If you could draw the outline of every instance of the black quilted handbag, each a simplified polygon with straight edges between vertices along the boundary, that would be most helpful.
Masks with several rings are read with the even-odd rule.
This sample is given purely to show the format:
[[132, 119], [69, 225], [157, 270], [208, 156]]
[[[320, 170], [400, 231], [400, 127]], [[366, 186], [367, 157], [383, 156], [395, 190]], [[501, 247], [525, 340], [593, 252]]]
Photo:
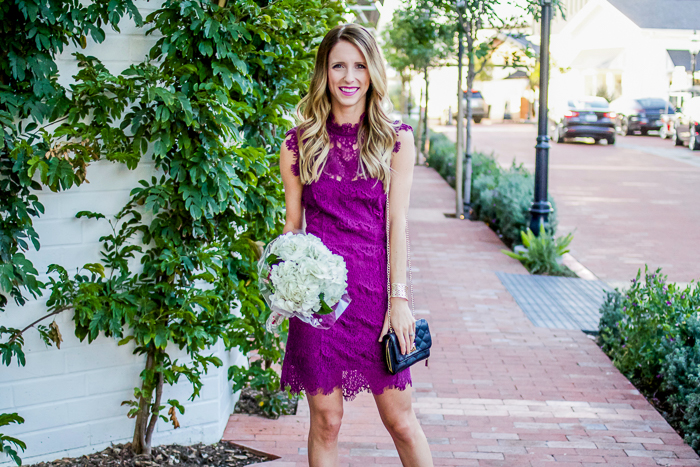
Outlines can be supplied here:
[[422, 360], [426, 360], [427, 367], [432, 342], [428, 324], [425, 319], [418, 319], [415, 324], [415, 334], [414, 346], [409, 353], [402, 355], [399, 342], [395, 332], [392, 331], [386, 334], [383, 339], [383, 344], [385, 348], [385, 356], [388, 369], [391, 374], [395, 374]]
[[[387, 194], [386, 205], [386, 231], [387, 243], [386, 247], [387, 251], [387, 298], [388, 305], [387, 312], [389, 315], [389, 329], [387, 334], [385, 334], [382, 341], [385, 349], [385, 357], [388, 370], [391, 374], [395, 374], [424, 359], [426, 360], [426, 367], [428, 364], [428, 359], [432, 342], [428, 324], [425, 319], [416, 320], [415, 325], [415, 333], [413, 347], [410, 352], [404, 355], [401, 352], [399, 341], [390, 324], [391, 301], [390, 278], [390, 255], [389, 232], [389, 200]], [[413, 292], [412, 273], [410, 257], [410, 248], [408, 232], [408, 223], [406, 220], [406, 240], [411, 299], [411, 307], [412, 313], [415, 313], [415, 306], [413, 302]]]

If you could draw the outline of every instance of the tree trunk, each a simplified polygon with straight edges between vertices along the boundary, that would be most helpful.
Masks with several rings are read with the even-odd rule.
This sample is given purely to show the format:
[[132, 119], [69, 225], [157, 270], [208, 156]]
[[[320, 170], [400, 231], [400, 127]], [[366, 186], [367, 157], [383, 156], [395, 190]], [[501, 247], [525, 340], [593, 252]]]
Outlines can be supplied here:
[[[149, 407], [153, 388], [146, 380], [143, 380], [141, 388], [141, 395], [139, 399], [139, 403], [134, 434], [132, 442], [132, 449], [135, 454], [150, 454], [150, 446], [146, 453], [146, 435], [148, 424]], [[155, 349], [148, 351], [145, 370], [146, 374], [151, 371], [155, 365]]]
[[[132, 444], [132, 449], [135, 454], [151, 455], [152, 438], [156, 425], [160, 409], [164, 381], [162, 372], [158, 372], [154, 375], [155, 381], [144, 380], [142, 384], [138, 410], [136, 417], [136, 424]], [[145, 373], [152, 373], [156, 365], [156, 354], [158, 350], [154, 348], [149, 348], [147, 355]], [[154, 389], [155, 391], [155, 400], [151, 405]]]
[[429, 139], [428, 111], [429, 95], [429, 79], [428, 70], [427, 66], [424, 70], [425, 82], [425, 97], [424, 124], [422, 140], [421, 146], [424, 153], [427, 155], [428, 151], [427, 146]]
[[472, 100], [472, 88], [475, 76], [474, 67], [474, 37], [475, 31], [470, 23], [467, 33], [468, 70], [467, 75], [467, 97], [466, 101], [467, 109], [466, 136], [465, 152], [466, 154], [466, 167], [464, 181], [464, 214], [469, 219], [471, 211], [471, 196], [472, 174], [472, 108], [471, 104]]
[[421, 149], [421, 140], [420, 136], [422, 132], [422, 125], [424, 124], [423, 119], [423, 113], [421, 110], [421, 105], [423, 98], [423, 89], [421, 89], [421, 94], [419, 104], [419, 117], [418, 126], [415, 132], [416, 137], [414, 141], [416, 156], [416, 165], [418, 165], [420, 160]]
[[151, 454], [152, 437], [158, 418], [160, 409], [163, 387], [163, 374], [158, 371], [156, 378], [157, 378], [156, 387], [156, 395], [153, 407], [151, 411], [150, 421], [147, 430], [145, 438], [145, 445], [144, 454]]
[[400, 110], [403, 117], [407, 119], [408, 113], [407, 103], [408, 99], [406, 93], [406, 88], [407, 80], [404, 73], [400, 73], [401, 83], [401, 92], [400, 101], [401, 99], [400, 106], [401, 106]]
[[463, 215], [462, 178], [463, 131], [463, 111], [462, 70], [462, 65], [464, 49], [463, 42], [463, 16], [460, 8], [459, 13], [458, 36], [458, 85], [457, 96], [458, 100], [457, 107], [457, 115], [456, 124], [457, 138], [455, 160], [455, 171], [456, 205], [455, 215], [458, 219]]

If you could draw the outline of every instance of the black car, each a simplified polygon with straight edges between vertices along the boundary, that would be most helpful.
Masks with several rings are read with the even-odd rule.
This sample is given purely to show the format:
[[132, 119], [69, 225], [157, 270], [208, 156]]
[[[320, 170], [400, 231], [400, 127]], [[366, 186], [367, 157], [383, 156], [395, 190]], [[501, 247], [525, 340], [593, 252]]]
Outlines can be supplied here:
[[676, 114], [675, 129], [673, 139], [676, 146], [682, 146], [687, 140], [688, 146], [691, 150], [700, 150], [700, 97], [695, 97], [686, 101], [683, 105], [682, 109]]
[[646, 98], [632, 99], [623, 97], [615, 100], [610, 105], [611, 110], [615, 112], [617, 116], [616, 121], [617, 130], [620, 134], [629, 135], [639, 132], [644, 136], [650, 131], [660, 130], [663, 125], [662, 115], [673, 115], [675, 112], [673, 107], [667, 100], [659, 98]]
[[570, 138], [583, 137], [594, 138], [596, 143], [604, 139], [610, 144], [615, 144], [615, 115], [610, 110], [608, 102], [604, 98], [593, 96], [569, 100], [566, 104], [552, 110], [549, 117], [552, 137], [555, 142], [561, 143]]

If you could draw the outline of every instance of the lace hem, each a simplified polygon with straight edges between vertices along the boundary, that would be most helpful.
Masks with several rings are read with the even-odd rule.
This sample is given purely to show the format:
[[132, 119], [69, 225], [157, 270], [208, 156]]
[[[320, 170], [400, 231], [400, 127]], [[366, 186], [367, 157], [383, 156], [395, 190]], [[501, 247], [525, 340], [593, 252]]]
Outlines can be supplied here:
[[344, 400], [351, 401], [355, 399], [360, 392], [368, 392], [374, 395], [382, 394], [386, 390], [392, 389], [405, 390], [410, 386], [413, 387], [410, 374], [405, 378], [402, 373], [407, 373], [411, 370], [405, 370], [401, 373], [395, 375], [396, 381], [386, 384], [382, 384], [368, 381], [366, 378], [361, 378], [361, 381], [354, 380], [351, 375], [343, 375], [341, 382], [332, 386], [319, 384], [315, 385], [306, 384], [295, 378], [290, 381], [281, 380], [281, 388], [287, 389], [294, 394], [299, 394], [303, 391], [308, 395], [315, 395], [319, 394], [328, 395], [332, 393], [336, 388], [341, 388]]

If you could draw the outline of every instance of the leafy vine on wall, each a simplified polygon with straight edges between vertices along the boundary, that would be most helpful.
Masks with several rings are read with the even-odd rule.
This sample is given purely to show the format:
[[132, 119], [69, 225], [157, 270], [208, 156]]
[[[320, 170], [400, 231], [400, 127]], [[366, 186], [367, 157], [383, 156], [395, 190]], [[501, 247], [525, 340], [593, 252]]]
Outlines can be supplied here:
[[[131, 0], [46, 2], [13, 0], [0, 5], [0, 37], [8, 46], [0, 63], [0, 242], [0, 311], [4, 313], [10, 298], [19, 306], [46, 295], [47, 314], [22, 329], [0, 327], [0, 357], [5, 365], [25, 363], [23, 333], [36, 328], [47, 344], [60, 344], [60, 331], [51, 316], [72, 310], [76, 337], [91, 342], [101, 335], [115, 337], [123, 345], [133, 341], [135, 353], [145, 356], [145, 364], [128, 413], [136, 420], [132, 449], [148, 454], [158, 417], [178, 425], [176, 412], [185, 410], [178, 400], [163, 400], [163, 387], [185, 378], [193, 385], [192, 400], [198, 396], [206, 369], [223, 364], [209, 349], [218, 342], [259, 357], [249, 368], [233, 367], [228, 371], [236, 387], [252, 383], [271, 393], [280, 382], [271, 365], [280, 362], [285, 334], [273, 335], [263, 332], [267, 309], [257, 293], [255, 271], [258, 246], [280, 232], [283, 203], [277, 156], [290, 113], [301, 96], [313, 65], [313, 51], [326, 31], [342, 21], [342, 3], [315, 0], [266, 2], [246, 0], [208, 2], [167, 0], [144, 20]], [[39, 249], [40, 241], [32, 222], [45, 211], [35, 192], [39, 190], [63, 191], [86, 182], [89, 164], [103, 159], [135, 168], [141, 161], [153, 161], [158, 175], [138, 183], [124, 208], [111, 220], [98, 212], [78, 212], [75, 217], [110, 223], [112, 233], [101, 237], [102, 259], [71, 273], [59, 265], [50, 265], [45, 283], [26, 255], [30, 248]], [[55, 58], [67, 44], [85, 48], [88, 40], [103, 42], [107, 25], [118, 31], [118, 22], [126, 16], [159, 38], [145, 60], [114, 76], [97, 58], [75, 53], [80, 68], [68, 90], [58, 84]], [[20, 440], [0, 435], [0, 448], [19, 463], [18, 451], [26, 448]], [[0, 425], [23, 422], [19, 414], [1, 414]], [[170, 357], [173, 347], [187, 352], [187, 363]]]

